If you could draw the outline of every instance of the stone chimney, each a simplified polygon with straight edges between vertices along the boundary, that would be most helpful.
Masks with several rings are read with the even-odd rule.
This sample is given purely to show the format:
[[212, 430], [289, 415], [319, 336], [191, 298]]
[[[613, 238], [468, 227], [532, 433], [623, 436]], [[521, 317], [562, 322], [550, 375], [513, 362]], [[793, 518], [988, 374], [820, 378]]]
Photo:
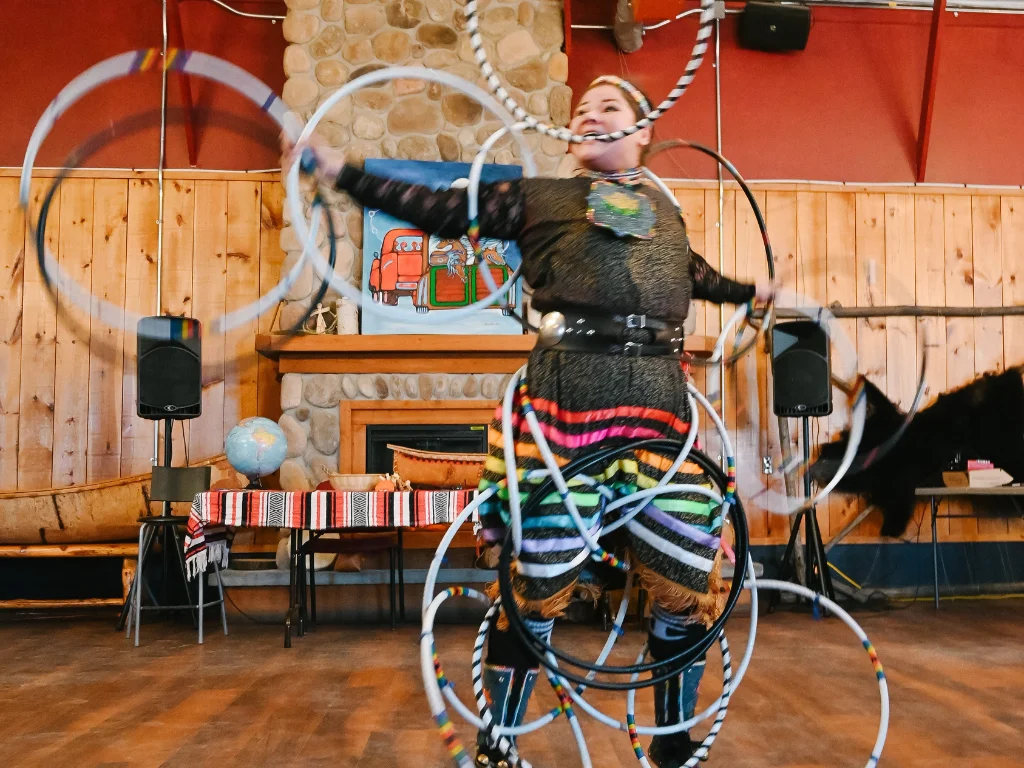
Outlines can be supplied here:
[[[305, 121], [340, 85], [363, 74], [390, 66], [423, 67], [447, 71], [489, 90], [473, 57], [464, 12], [465, 0], [286, 0], [289, 11], [282, 27], [286, 40], [284, 102]], [[471, 162], [483, 141], [502, 124], [473, 100], [443, 86], [415, 80], [399, 80], [363, 90], [336, 105], [316, 130], [331, 146], [344, 147], [352, 163], [368, 158], [391, 158]], [[480, 0], [480, 26], [488, 58], [517, 102], [539, 119], [562, 127], [569, 122], [572, 92], [566, 84], [569, 63], [563, 50], [564, 26], [561, 0]], [[337, 271], [357, 284], [360, 276], [362, 233], [361, 212], [342, 194], [332, 201], [341, 214], [335, 217], [338, 246]], [[564, 143], [532, 133], [526, 135], [541, 175], [554, 175], [567, 150]], [[279, 327], [289, 327], [300, 315], [315, 286], [311, 267], [297, 281], [280, 316]], [[302, 251], [293, 229], [287, 225], [280, 236], [287, 255], [283, 268], [290, 268]], [[507, 164], [520, 162], [518, 147], [507, 138], [498, 144], [490, 161]]]

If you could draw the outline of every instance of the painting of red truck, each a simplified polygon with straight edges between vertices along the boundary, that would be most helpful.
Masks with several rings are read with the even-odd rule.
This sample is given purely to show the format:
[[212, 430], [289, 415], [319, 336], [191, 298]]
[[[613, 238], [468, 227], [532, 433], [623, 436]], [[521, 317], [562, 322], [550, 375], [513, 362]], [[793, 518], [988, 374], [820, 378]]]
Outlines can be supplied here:
[[[490, 292], [484, 270], [488, 270], [495, 286], [507, 282], [520, 259], [515, 243], [483, 238], [480, 259], [474, 253], [467, 236], [458, 238], [442, 237], [421, 230], [377, 210], [368, 209], [364, 211], [363, 290], [367, 299], [379, 305], [414, 307], [417, 313], [424, 314], [467, 306], [485, 298]], [[491, 333], [495, 334], [522, 333], [522, 326], [512, 314], [519, 298], [519, 285], [514, 285], [504, 299], [468, 318], [463, 317], [451, 325], [433, 323], [420, 326], [409, 320], [394, 321], [363, 311], [362, 333]], [[366, 160], [367, 172], [429, 186], [434, 189], [447, 188], [468, 176], [469, 164], [408, 161]], [[484, 166], [483, 181], [515, 178], [522, 174], [519, 166]]]
[[[482, 249], [482, 264], [477, 264], [468, 238], [456, 239], [437, 238], [415, 229], [400, 228], [387, 231], [383, 239], [380, 251], [374, 254], [369, 275], [369, 291], [374, 302], [397, 306], [402, 295], [410, 298], [418, 312], [466, 306], [485, 297], [490, 292], [481, 270], [489, 269], [496, 285], [502, 285], [511, 274], [500, 247], [492, 244]], [[507, 315], [515, 306], [513, 294], [506, 306], [494, 305]]]

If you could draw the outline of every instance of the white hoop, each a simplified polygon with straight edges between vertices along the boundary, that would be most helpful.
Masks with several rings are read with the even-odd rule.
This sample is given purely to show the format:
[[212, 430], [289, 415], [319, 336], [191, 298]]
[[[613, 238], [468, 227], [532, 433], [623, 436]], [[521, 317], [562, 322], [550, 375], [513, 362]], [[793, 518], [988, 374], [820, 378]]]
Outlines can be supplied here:
[[[854, 461], [863, 435], [867, 412], [867, 402], [863, 390], [855, 390], [850, 397], [850, 437], [840, 465], [831, 480], [816, 493], [813, 498], [793, 502], [787, 495], [760, 485], [753, 472], [737, 472], [737, 483], [745, 499], [774, 514], [790, 516], [820, 503], [839, 483]], [[787, 292], [783, 294], [787, 299], [792, 296], [793, 310], [820, 323], [832, 342], [839, 347], [842, 359], [849, 367], [838, 378], [844, 382], [856, 378], [857, 364], [856, 350], [848, 336], [830, 311], [805, 297]], [[747, 366], [747, 374], [749, 398], [748, 411], [756, 420], [759, 410], [756, 376], [753, 366]], [[724, 340], [724, 332], [719, 344]], [[755, 423], [753, 428], [760, 429]]]
[[[399, 79], [417, 79], [449, 86], [477, 100], [498, 117], [513, 134], [522, 152], [524, 168], [527, 177], [536, 176], [536, 168], [532, 153], [521, 132], [512, 130], [516, 122], [492, 97], [475, 85], [444, 71], [410, 67], [395, 67], [369, 73], [347, 83], [335, 92], [318, 108], [304, 128], [297, 143], [307, 141], [318, 123], [337, 102], [364, 87], [378, 83]], [[422, 325], [448, 324], [493, 306], [511, 287], [514, 281], [511, 277], [497, 291], [469, 305], [431, 315], [425, 315], [399, 307], [385, 307], [363, 301], [362, 292], [336, 274], [332, 274], [328, 282], [340, 294], [362, 306], [364, 311], [395, 320], [404, 320]], [[286, 178], [287, 196], [292, 215], [292, 223], [301, 241], [309, 230], [300, 205], [299, 173], [301, 165], [297, 162], [290, 168]], [[329, 269], [322, 257], [315, 252], [311, 257], [316, 271], [323, 277]], [[470, 203], [475, 209], [477, 202], [471, 199]]]
[[[478, 226], [479, 204], [479, 188], [483, 167], [487, 154], [493, 147], [495, 143], [505, 135], [514, 132], [520, 133], [529, 128], [525, 123], [517, 123], [512, 126], [500, 128], [485, 140], [474, 158], [469, 175], [467, 191], [467, 216], [472, 231], [474, 225]], [[491, 293], [499, 298], [508, 291], [496, 285], [489, 269], [478, 271], [483, 277], [486, 284]], [[471, 235], [470, 240], [479, 264], [480, 251], [478, 239]], [[507, 282], [511, 284], [515, 279], [511, 276]]]
[[[20, 204], [28, 215], [32, 171], [39, 149], [60, 116], [86, 94], [102, 85], [127, 76], [160, 69], [161, 49], [151, 48], [122, 53], [95, 64], [68, 83], [47, 107], [34, 129], [27, 148], [20, 180]], [[277, 94], [259, 79], [233, 64], [205, 53], [169, 48], [163, 68], [209, 79], [234, 89], [259, 107], [293, 140], [298, 134], [298, 126]], [[49, 285], [58, 287], [60, 296], [67, 298], [80, 309], [109, 326], [135, 333], [143, 316], [96, 296], [73, 280], [61, 267], [47, 247], [43, 247], [43, 272]], [[304, 243], [303, 255], [294, 266], [266, 296], [214, 321], [208, 333], [224, 334], [257, 317], [271, 308], [286, 294], [300, 274], [313, 240], [308, 238]]]
[[871, 660], [879, 687], [881, 704], [880, 709], [880, 723], [875, 743], [865, 768], [876, 768], [880, 760], [887, 736], [890, 705], [885, 674], [874, 648], [866, 634], [857, 622], [842, 608], [833, 601], [826, 597], [798, 584], [767, 579], [757, 582], [756, 586], [750, 581], [744, 582], [747, 589], [766, 589], [792, 593], [818, 603], [841, 619], [855, 634]]
[[[756, 580], [748, 554], [749, 575], [743, 586], [752, 591], [752, 619], [746, 649], [735, 679], [727, 677], [721, 696], [706, 709], [689, 720], [670, 726], [634, 726], [635, 732], [641, 734], [665, 734], [687, 729], [712, 715], [716, 716], [710, 731], [687, 766], [695, 766], [705, 758], [721, 727], [730, 699], [744, 676], [752, 656], [756, 635], [757, 590], [761, 588], [788, 591], [814, 599], [840, 616], [858, 636], [875, 665], [882, 705], [878, 735], [866, 768], [873, 768], [878, 762], [886, 739], [889, 711], [887, 687], [880, 663], [863, 630], [843, 610], [827, 599], [801, 587], [780, 582]], [[450, 594], [434, 594], [436, 580], [446, 551], [457, 531], [484, 500], [492, 496], [495, 489], [489, 489], [481, 494], [457, 516], [443, 538], [428, 569], [421, 612], [423, 623], [421, 638], [421, 666], [425, 688], [432, 711], [443, 733], [451, 726], [444, 703], [446, 699], [473, 727], [484, 728], [486, 724], [457, 698], [448, 681], [441, 677], [439, 661], [435, 663], [434, 617], [439, 606]], [[505, 747], [511, 747], [506, 737], [531, 732], [553, 721], [559, 712], [557, 707], [529, 723], [514, 727], [492, 727], [490, 732], [504, 741]], [[619, 730], [629, 731], [629, 725], [615, 720], [586, 702], [581, 695], [583, 688], [576, 690], [565, 680], [560, 681], [571, 699], [602, 723]], [[479, 669], [482, 662], [482, 642], [490, 616], [498, 607], [494, 602], [479, 631], [474, 651], [474, 687], [479, 702]], [[724, 448], [731, 455], [730, 442], [721, 419], [704, 396], [690, 384], [690, 393], [708, 412], [717, 429], [722, 433]], [[618, 621], [609, 636], [598, 663], [608, 656], [618, 632]], [[570, 723], [586, 765], [586, 745], [579, 743], [582, 737], [574, 718]], [[460, 588], [457, 593], [487, 602], [480, 592]], [[464, 751], [452, 754], [461, 767], [471, 765]], [[512, 748], [513, 764], [530, 765]], [[631, 691], [627, 704], [627, 714], [631, 715], [635, 691]], [[625, 616], [627, 592], [618, 616]], [[588, 547], [582, 551], [589, 556]]]

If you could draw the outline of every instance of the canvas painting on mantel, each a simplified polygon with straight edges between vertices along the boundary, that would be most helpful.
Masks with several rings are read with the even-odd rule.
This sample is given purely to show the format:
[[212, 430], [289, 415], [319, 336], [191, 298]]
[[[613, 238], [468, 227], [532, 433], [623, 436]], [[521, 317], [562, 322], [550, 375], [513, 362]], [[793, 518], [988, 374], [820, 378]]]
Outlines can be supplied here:
[[[501, 306], [494, 306], [449, 322], [416, 322], [416, 318], [440, 315], [484, 298], [490, 292], [482, 270], [488, 269], [496, 285], [504, 284], [520, 263], [521, 255], [515, 242], [483, 238], [482, 257], [479, 264], [466, 234], [457, 239], [439, 237], [376, 209], [366, 208], [363, 213], [362, 334], [471, 334], [516, 335], [524, 333], [520, 322]], [[462, 163], [375, 159], [366, 159], [365, 171], [377, 175], [425, 185], [436, 190], [449, 188], [468, 179], [470, 164]], [[523, 175], [521, 166], [488, 164], [482, 168], [483, 183], [519, 178]], [[398, 306], [417, 313], [413, 319], [383, 317], [365, 309], [371, 303], [377, 306]], [[518, 280], [509, 293], [509, 304], [515, 312], [522, 313], [522, 292]]]

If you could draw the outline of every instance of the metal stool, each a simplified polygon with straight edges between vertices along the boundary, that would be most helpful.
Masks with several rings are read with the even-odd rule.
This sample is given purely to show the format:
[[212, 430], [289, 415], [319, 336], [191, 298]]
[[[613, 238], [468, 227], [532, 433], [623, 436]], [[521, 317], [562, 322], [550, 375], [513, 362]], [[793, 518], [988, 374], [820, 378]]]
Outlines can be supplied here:
[[[151, 500], [164, 502], [163, 514], [138, 518], [140, 524], [138, 565], [129, 594], [131, 604], [127, 622], [126, 637], [130, 636], [134, 620], [135, 635], [134, 644], [138, 647], [142, 610], [188, 610], [192, 612], [194, 625], [198, 608], [198, 643], [203, 644], [203, 630], [204, 608], [220, 604], [224, 635], [228, 633], [223, 587], [219, 565], [214, 561], [220, 599], [204, 603], [205, 572], [198, 575], [198, 599], [195, 605], [161, 605], [143, 578], [145, 560], [151, 546], [158, 535], [163, 535], [165, 561], [164, 574], [168, 574], [167, 559], [170, 548], [175, 550], [188, 597], [192, 599], [184, 556], [184, 543], [177, 529], [187, 525], [188, 517], [170, 515], [170, 502], [192, 502], [196, 494], [209, 490], [211, 483], [212, 468], [208, 466], [179, 468], [157, 466], [153, 468], [150, 496]], [[153, 605], [142, 606], [142, 589], [149, 594]]]

